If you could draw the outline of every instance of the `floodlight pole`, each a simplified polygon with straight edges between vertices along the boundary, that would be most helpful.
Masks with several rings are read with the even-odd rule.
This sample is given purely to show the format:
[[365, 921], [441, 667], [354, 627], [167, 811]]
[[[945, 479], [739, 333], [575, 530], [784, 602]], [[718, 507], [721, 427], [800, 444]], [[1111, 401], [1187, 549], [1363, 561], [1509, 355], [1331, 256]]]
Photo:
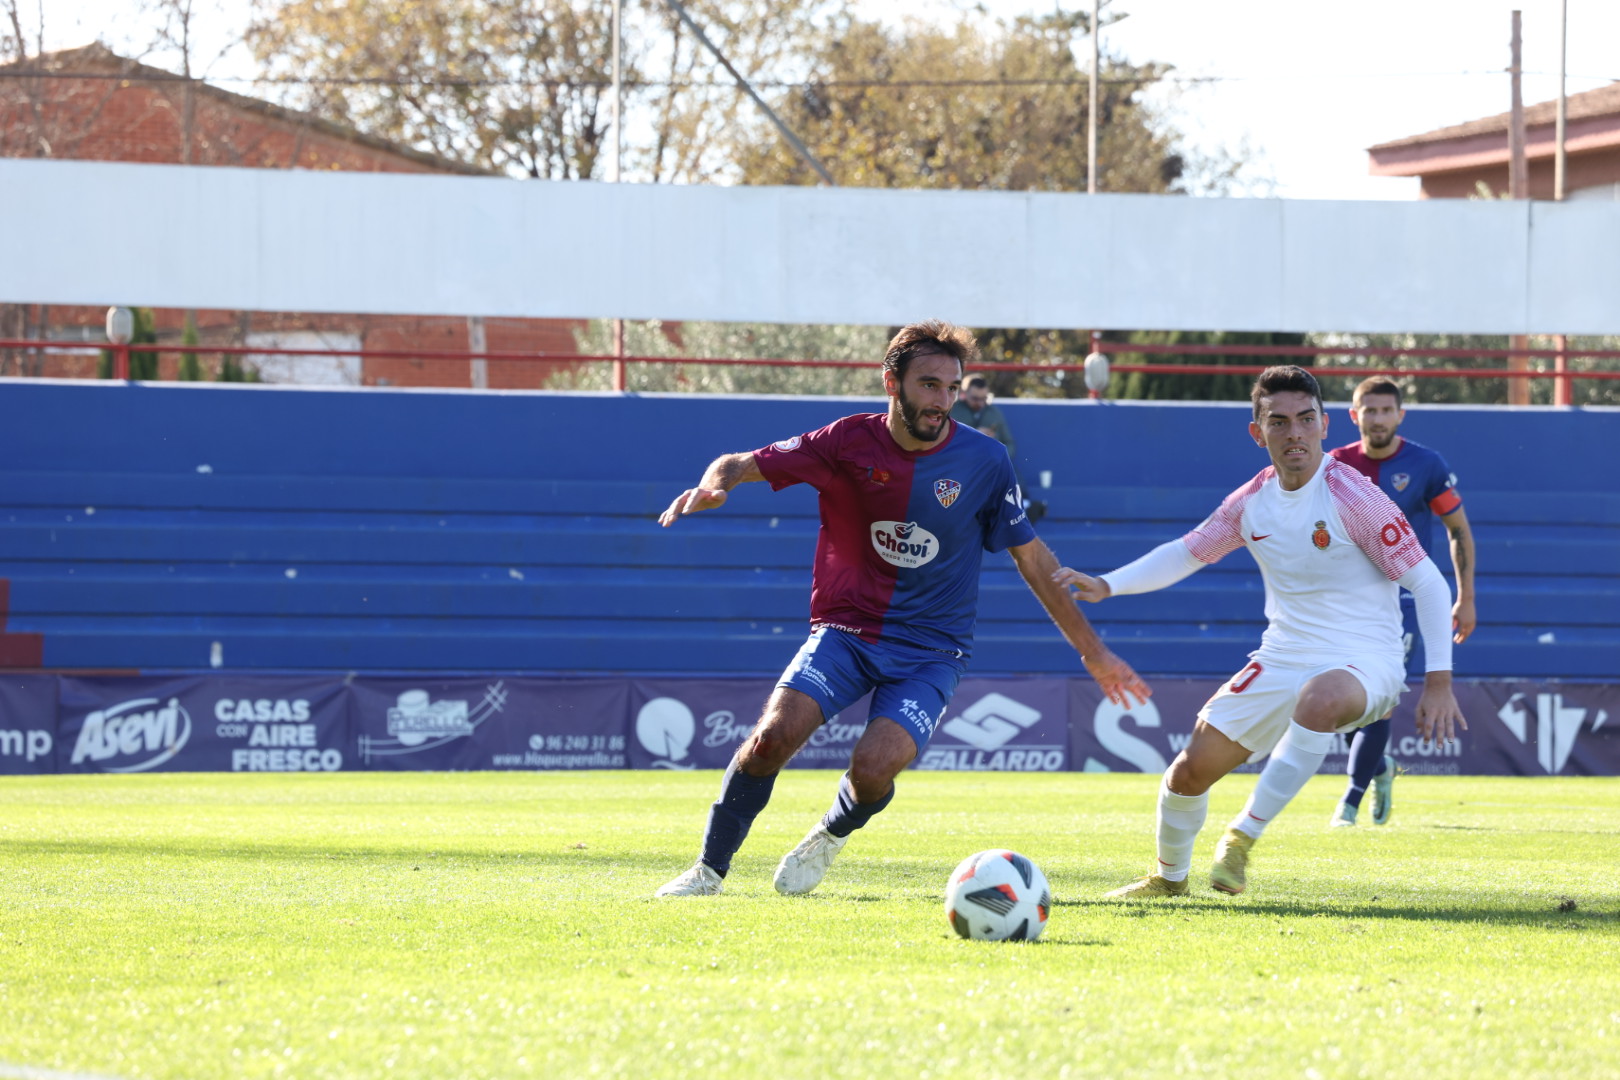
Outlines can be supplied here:
[[1096, 193], [1097, 171], [1097, 128], [1100, 52], [1100, 0], [1092, 0], [1091, 27], [1091, 62], [1089, 76], [1088, 138], [1087, 193], [1092, 194]]
[[[611, 17], [612, 24], [611, 39], [611, 109], [613, 133], [609, 157], [608, 182], [620, 183], [622, 163], [622, 79], [621, 48], [622, 0], [612, 0]], [[615, 357], [612, 380], [614, 391], [624, 392], [627, 382], [624, 355], [624, 323], [622, 318], [614, 318], [613, 323], [613, 353]]]
[[1566, 80], [1567, 70], [1567, 24], [1568, 0], [1561, 1], [1559, 86], [1557, 102], [1555, 141], [1554, 201], [1563, 201], [1566, 194], [1566, 139], [1567, 105]]

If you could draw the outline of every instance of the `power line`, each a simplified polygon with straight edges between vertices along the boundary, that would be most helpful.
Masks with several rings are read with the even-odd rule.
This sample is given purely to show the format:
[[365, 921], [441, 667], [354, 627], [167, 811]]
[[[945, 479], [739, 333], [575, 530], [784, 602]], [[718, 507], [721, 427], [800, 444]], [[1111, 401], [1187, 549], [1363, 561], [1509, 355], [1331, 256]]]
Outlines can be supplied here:
[[[270, 76], [221, 76], [189, 81], [182, 75], [165, 72], [142, 73], [51, 71], [31, 71], [13, 66], [0, 70], [0, 79], [70, 79], [139, 82], [203, 82], [217, 84], [309, 86], [404, 87], [419, 89], [459, 89], [489, 87], [518, 87], [564, 89], [607, 89], [612, 83], [607, 79], [551, 78], [442, 78]], [[975, 88], [1083, 88], [1088, 79], [1080, 78], [877, 80], [845, 79], [813, 80], [753, 80], [756, 87], [799, 90]], [[1166, 84], [1184, 86], [1276, 80], [1293, 81], [1404, 79], [1500, 76], [1501, 70], [1418, 73], [1307, 73], [1193, 76], [1162, 75], [1104, 76], [1099, 81], [1112, 85]], [[736, 89], [734, 82], [714, 80], [627, 80], [622, 83], [626, 89]], [[1620, 81], [1607, 77], [1570, 75], [1578, 81]], [[1552, 77], [1548, 72], [1525, 72], [1531, 76]]]

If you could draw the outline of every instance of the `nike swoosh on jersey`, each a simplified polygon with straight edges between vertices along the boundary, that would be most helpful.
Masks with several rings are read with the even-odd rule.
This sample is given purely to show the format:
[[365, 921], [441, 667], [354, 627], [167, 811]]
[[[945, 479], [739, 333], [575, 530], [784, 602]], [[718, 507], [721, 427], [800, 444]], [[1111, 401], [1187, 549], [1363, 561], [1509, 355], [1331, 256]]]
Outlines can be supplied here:
[[1249, 538], [1253, 541], [1259, 541], [1268, 538], [1271, 534], [1264, 534], [1258, 535], [1251, 533]]

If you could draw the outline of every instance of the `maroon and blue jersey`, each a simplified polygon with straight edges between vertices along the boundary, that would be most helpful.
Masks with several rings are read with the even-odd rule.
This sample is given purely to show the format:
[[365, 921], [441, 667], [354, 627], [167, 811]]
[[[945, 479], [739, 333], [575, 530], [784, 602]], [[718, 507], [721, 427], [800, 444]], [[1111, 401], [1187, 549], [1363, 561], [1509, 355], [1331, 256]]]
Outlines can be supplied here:
[[1366, 476], [1395, 502], [1410, 523], [1426, 554], [1433, 558], [1433, 522], [1436, 515], [1443, 517], [1461, 508], [1462, 501], [1455, 489], [1456, 478], [1439, 452], [1405, 438], [1392, 456], [1376, 460], [1366, 456], [1359, 441], [1330, 451], [1331, 456], [1351, 466]]
[[763, 476], [776, 490], [803, 482], [819, 491], [821, 525], [814, 564], [810, 614], [813, 627], [834, 627], [869, 641], [894, 641], [967, 656], [975, 624], [982, 554], [1031, 542], [1036, 535], [1024, 512], [1012, 464], [1003, 446], [991, 437], [953, 422], [938, 442], [924, 450], [906, 451], [889, 434], [886, 413], [847, 416], [821, 429], [764, 447], [753, 454]]

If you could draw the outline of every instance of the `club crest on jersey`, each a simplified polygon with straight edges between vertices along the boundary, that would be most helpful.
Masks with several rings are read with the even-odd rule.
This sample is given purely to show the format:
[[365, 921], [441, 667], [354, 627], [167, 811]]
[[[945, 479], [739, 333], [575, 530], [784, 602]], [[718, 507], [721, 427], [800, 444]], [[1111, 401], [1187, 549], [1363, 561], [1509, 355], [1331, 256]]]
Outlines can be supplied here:
[[1325, 520], [1320, 520], [1315, 523], [1315, 529], [1312, 535], [1312, 541], [1316, 548], [1324, 550], [1330, 546], [1331, 539]]
[[1392, 478], [1392, 484], [1396, 491], [1401, 492], [1405, 490], [1409, 485], [1411, 481], [1410, 475], [1404, 472], [1394, 474]]
[[943, 508], [950, 508], [961, 494], [962, 486], [959, 482], [948, 479], [939, 479], [934, 483], [934, 493], [938, 501]]
[[802, 437], [798, 436], [774, 442], [773, 447], [777, 450], [783, 452], [790, 452], [798, 449], [802, 442]]

